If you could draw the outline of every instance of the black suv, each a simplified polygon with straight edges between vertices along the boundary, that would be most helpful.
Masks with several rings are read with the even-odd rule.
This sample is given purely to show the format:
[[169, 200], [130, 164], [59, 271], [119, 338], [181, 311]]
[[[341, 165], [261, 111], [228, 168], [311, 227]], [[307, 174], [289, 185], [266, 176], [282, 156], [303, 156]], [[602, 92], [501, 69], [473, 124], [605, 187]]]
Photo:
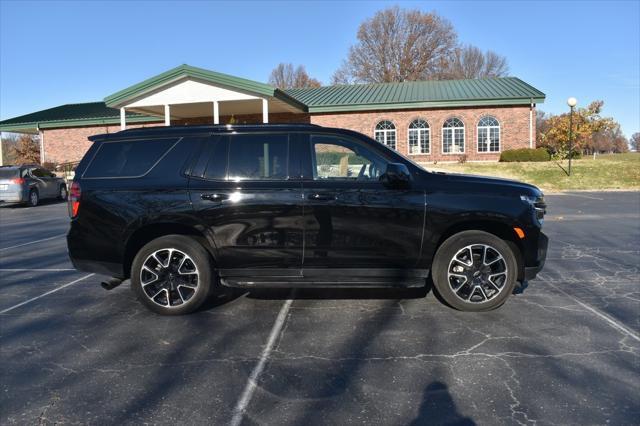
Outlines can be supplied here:
[[76, 269], [110, 275], [114, 278], [102, 285], [110, 289], [128, 277], [139, 300], [152, 310], [162, 314], [182, 314], [194, 311], [221, 286], [249, 288], [266, 287], [424, 287], [430, 277], [443, 300], [459, 310], [484, 311], [500, 307], [517, 286], [534, 277], [544, 264], [548, 238], [540, 231], [546, 209], [541, 191], [528, 184], [499, 179], [428, 172], [395, 151], [357, 132], [311, 125], [236, 125], [136, 129], [91, 137], [93, 144], [77, 168], [70, 194], [71, 227], [67, 237], [70, 257]]

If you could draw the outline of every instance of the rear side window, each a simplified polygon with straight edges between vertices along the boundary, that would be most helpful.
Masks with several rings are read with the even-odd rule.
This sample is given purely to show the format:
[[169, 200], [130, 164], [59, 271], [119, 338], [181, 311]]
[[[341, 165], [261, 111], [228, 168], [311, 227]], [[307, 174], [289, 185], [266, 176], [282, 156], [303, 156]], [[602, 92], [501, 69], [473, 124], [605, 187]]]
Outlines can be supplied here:
[[33, 170], [32, 168], [31, 174], [36, 177], [50, 177], [51, 175], [50, 173], [42, 169], [38, 168], [34, 168]]
[[94, 156], [83, 175], [83, 178], [137, 177], [141, 176], [149, 172], [150, 170], [160, 159], [178, 140], [177, 138], [167, 138], [163, 139], [122, 141], [108, 142], [103, 142]]
[[254, 134], [250, 135], [230, 135], [229, 161], [228, 166], [228, 179], [275, 180], [286, 179], [288, 175], [288, 134]]

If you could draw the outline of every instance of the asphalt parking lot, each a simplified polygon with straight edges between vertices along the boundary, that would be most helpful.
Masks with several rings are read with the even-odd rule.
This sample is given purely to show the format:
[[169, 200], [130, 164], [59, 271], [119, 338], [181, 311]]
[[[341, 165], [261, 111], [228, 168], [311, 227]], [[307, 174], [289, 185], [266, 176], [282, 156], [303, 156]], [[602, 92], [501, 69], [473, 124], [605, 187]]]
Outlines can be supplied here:
[[640, 192], [582, 193], [548, 195], [549, 215], [545, 227], [551, 243], [546, 268], [524, 293], [513, 297], [499, 310], [482, 314], [462, 313], [443, 306], [430, 292], [386, 290], [278, 291], [229, 294], [212, 301], [206, 309], [191, 316], [166, 318], [152, 314], [136, 302], [126, 283], [108, 293], [98, 285], [103, 277], [75, 271], [66, 257], [65, 235], [68, 225], [65, 203], [50, 203], [34, 208], [0, 207], [0, 424], [106, 423], [219, 424], [459, 424], [637, 424], [640, 414]]

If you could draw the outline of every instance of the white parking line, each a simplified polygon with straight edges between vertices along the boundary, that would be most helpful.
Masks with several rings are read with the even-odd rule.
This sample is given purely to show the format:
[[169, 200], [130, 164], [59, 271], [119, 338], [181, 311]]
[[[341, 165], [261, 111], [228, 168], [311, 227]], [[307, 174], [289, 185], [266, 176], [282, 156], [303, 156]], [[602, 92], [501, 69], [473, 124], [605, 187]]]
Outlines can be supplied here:
[[51, 237], [46, 238], [25, 243], [12, 246], [3, 248], [0, 248], [0, 251], [3, 251], [11, 249], [25, 246], [54, 239], [66, 236], [66, 232], [65, 234], [58, 235]]
[[234, 409], [234, 413], [231, 422], [231, 426], [240, 426], [246, 409], [251, 400], [259, 378], [263, 371], [274, 345], [278, 339], [284, 324], [290, 307], [292, 303], [292, 299], [288, 299], [282, 306], [273, 326], [266, 345], [262, 352], [260, 359], [258, 363], [252, 372], [245, 387], [243, 392]]
[[92, 273], [85, 276], [63, 285], [47, 292], [35, 297], [20, 303], [4, 310], [0, 311], [0, 314], [3, 314], [25, 305], [48, 295], [54, 293], [67, 287], [73, 285], [94, 275], [96, 275]]
[[607, 315], [592, 307], [581, 301], [575, 297], [569, 294], [546, 279], [541, 280], [545, 282], [566, 296], [572, 299], [577, 303], [589, 311], [593, 313], [605, 321], [611, 326], [626, 335], [636, 340], [636, 341], [640, 341], [640, 336], [633, 331], [629, 329], [625, 326]]

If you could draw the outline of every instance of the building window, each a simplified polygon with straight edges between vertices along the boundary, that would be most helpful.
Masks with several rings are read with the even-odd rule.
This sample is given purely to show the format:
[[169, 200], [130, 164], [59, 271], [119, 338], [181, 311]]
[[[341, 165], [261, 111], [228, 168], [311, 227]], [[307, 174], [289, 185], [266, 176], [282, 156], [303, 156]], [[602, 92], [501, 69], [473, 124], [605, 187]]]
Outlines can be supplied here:
[[430, 132], [428, 123], [422, 119], [416, 119], [410, 123], [408, 133], [409, 154], [430, 154]]
[[396, 130], [395, 126], [392, 121], [387, 120], [383, 120], [377, 124], [374, 132], [376, 141], [377, 141], [393, 149], [396, 149]]
[[456, 154], [465, 152], [465, 131], [464, 124], [459, 118], [450, 118], [444, 122], [442, 133], [443, 135], [443, 153], [448, 154]]
[[496, 118], [489, 116], [481, 118], [478, 124], [477, 140], [478, 146], [478, 152], [500, 152], [500, 125]]

